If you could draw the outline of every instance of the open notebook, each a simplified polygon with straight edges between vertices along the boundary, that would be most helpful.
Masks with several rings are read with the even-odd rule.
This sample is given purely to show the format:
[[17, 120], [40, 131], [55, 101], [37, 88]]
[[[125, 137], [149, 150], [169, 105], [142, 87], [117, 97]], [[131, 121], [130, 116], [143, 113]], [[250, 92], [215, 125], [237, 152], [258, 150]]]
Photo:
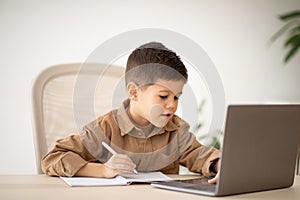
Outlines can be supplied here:
[[167, 181], [174, 180], [160, 172], [154, 172], [140, 173], [140, 172], [137, 174], [123, 174], [118, 176], [114, 178], [97, 178], [77, 177], [60, 177], [62, 180], [70, 186], [78, 186], [76, 187], [83, 186], [104, 186], [123, 185], [128, 185], [134, 182], [147, 183], [148, 183], [156, 181]]

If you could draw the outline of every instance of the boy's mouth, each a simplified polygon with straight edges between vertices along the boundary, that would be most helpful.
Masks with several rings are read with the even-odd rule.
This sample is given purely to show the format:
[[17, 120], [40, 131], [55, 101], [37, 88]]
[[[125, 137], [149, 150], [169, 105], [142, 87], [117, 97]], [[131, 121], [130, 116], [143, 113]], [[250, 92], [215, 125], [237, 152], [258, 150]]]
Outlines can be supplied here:
[[169, 113], [165, 113], [167, 114], [162, 114], [160, 115], [166, 118], [169, 118], [173, 115]]

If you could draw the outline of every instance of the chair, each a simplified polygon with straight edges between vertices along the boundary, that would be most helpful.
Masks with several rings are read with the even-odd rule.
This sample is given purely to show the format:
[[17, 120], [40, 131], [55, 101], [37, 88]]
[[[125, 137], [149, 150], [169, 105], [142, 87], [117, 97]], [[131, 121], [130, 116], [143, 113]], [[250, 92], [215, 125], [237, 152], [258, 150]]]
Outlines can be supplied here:
[[[103, 114], [114, 108], [113, 104], [117, 104], [112, 101], [113, 94], [117, 99], [117, 103], [124, 101], [125, 87], [122, 83], [125, 69], [121, 67], [94, 63], [72, 63], [70, 64], [62, 64], [49, 67], [40, 73], [37, 77], [33, 85], [32, 92], [33, 124], [33, 128], [35, 148], [37, 173], [42, 175], [41, 164], [41, 159], [53, 146], [57, 139], [65, 137], [70, 134], [76, 134], [80, 130], [81, 126], [95, 119], [95, 117]], [[89, 87], [86, 80], [97, 80], [95, 87]], [[94, 99], [86, 98], [87, 92], [93, 92]], [[96, 103], [92, 107], [94, 108], [93, 112], [85, 110], [94, 102]], [[122, 87], [122, 91], [115, 94], [113, 88]], [[86, 81], [79, 83], [83, 76]], [[78, 90], [81, 90], [78, 96]]]

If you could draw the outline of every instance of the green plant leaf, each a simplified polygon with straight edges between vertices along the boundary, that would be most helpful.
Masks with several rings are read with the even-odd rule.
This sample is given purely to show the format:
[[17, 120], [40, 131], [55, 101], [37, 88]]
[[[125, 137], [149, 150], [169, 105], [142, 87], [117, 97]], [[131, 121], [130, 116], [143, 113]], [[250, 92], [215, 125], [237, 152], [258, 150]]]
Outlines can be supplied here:
[[299, 20], [299, 25], [291, 29], [290, 28], [289, 35], [292, 36], [298, 34], [300, 34], [300, 22]]
[[299, 49], [300, 45], [300, 40], [298, 40], [289, 51], [284, 60], [285, 63], [287, 63], [295, 54]]
[[216, 148], [216, 149], [220, 149], [220, 143], [218, 138], [214, 137], [213, 139], [212, 146]]
[[297, 46], [297, 44], [300, 40], [300, 34], [295, 34], [297, 35], [294, 35], [287, 39], [284, 45], [285, 47], [290, 46], [294, 47], [296, 44]]
[[297, 17], [299, 17], [300, 15], [300, 11], [296, 10], [291, 12], [290, 12], [279, 16], [280, 19], [284, 21], [287, 20]]
[[196, 131], [200, 130], [201, 126], [202, 128], [202, 123], [199, 122], [196, 126], [195, 128], [195, 132], [198, 132]]
[[280, 15], [278, 18], [287, 23], [282, 27], [274, 34], [272, 36], [270, 40], [272, 43], [276, 40], [282, 35], [286, 33], [287, 35], [287, 39], [285, 40], [284, 47], [289, 49], [284, 59], [284, 63], [287, 63], [296, 53], [299, 50], [300, 46], [300, 10], [296, 10]]
[[198, 112], [201, 113], [203, 109], [206, 102], [205, 99], [202, 99], [200, 103], [198, 108]]
[[[273, 35], [271, 38], [271, 41], [274, 41], [278, 39], [278, 38], [292, 27], [296, 25], [297, 28], [298, 24], [299, 26], [298, 22], [294, 21], [290, 21], [292, 22], [289, 22], [286, 24], [274, 34]], [[295, 27], [293, 28], [292, 29], [296, 28]]]

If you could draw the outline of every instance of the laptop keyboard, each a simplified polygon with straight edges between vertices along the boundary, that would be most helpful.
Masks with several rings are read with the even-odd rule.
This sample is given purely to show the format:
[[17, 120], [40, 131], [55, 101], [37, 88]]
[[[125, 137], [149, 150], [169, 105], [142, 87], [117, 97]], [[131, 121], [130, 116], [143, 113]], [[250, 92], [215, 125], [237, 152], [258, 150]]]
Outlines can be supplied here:
[[209, 183], [208, 182], [209, 178], [204, 177], [200, 177], [200, 178], [191, 179], [183, 180], [179, 181], [182, 182], [194, 184], [208, 185], [212, 185]]
[[159, 184], [172, 187], [175, 188], [184, 188], [194, 190], [199, 190], [208, 192], [212, 192], [212, 193], [216, 191], [216, 186], [217, 185], [208, 183], [208, 180], [210, 179], [203, 177], [200, 178], [184, 180], [180, 180], [165, 182], [157, 183]]

